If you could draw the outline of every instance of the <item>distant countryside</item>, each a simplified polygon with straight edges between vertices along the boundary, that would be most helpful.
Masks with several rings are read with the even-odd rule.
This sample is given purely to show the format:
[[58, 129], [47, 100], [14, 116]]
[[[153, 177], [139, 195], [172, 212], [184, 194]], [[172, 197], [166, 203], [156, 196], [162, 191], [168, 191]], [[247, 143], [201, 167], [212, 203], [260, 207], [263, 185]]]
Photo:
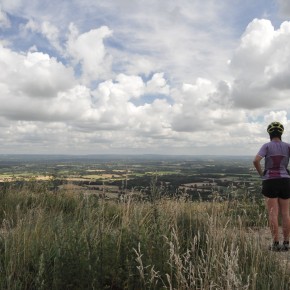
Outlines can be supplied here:
[[102, 198], [109, 199], [122, 200], [130, 195], [134, 199], [150, 200], [150, 185], [154, 182], [161, 190], [162, 196], [181, 198], [189, 200], [209, 200], [218, 197], [222, 199], [228, 199], [235, 191], [236, 195], [243, 195], [245, 191], [255, 195], [259, 190], [258, 177], [252, 164], [252, 157], [239, 157], [205, 156], [201, 157], [185, 156], [166, 156], [156, 155], [126, 156], [111, 155], [105, 156], [66, 156], [32, 155], [10, 155], [0, 157], [0, 183], [37, 181], [46, 183], [54, 190], [68, 190], [86, 194], [92, 194]]

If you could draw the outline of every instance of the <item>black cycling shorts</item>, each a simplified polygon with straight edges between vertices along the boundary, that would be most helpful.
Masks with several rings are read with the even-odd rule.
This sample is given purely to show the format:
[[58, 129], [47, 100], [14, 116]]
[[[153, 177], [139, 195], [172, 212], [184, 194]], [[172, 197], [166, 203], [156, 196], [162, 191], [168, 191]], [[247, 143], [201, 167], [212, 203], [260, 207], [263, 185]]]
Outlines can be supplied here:
[[277, 179], [272, 179], [264, 180], [262, 183], [262, 193], [265, 197], [272, 198], [279, 198], [286, 199], [290, 198], [290, 178], [279, 178]]

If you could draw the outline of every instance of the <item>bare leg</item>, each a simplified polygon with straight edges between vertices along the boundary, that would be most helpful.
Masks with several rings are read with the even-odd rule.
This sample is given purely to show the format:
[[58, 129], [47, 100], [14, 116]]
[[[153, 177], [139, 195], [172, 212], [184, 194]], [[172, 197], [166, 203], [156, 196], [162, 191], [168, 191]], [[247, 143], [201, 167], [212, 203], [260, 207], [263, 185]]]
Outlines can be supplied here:
[[283, 199], [279, 198], [278, 201], [281, 214], [282, 220], [282, 225], [284, 241], [289, 241], [290, 229], [290, 224], [289, 207], [289, 199]]
[[[269, 226], [272, 234], [273, 240], [274, 242], [278, 242], [279, 240], [279, 228], [278, 219], [279, 207], [278, 198], [266, 198], [266, 203], [268, 211]], [[289, 237], [289, 232], [288, 235]]]

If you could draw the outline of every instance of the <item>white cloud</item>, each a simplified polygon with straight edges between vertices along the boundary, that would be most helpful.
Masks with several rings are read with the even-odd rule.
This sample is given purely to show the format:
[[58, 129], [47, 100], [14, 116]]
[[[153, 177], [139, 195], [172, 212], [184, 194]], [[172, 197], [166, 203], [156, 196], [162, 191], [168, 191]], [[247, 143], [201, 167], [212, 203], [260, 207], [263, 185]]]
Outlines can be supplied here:
[[56, 96], [58, 92], [70, 88], [75, 82], [72, 69], [66, 67], [55, 59], [46, 54], [39, 52], [29, 52], [26, 54], [18, 54], [8, 49], [1, 46], [0, 49], [0, 65], [1, 69], [0, 78], [2, 85], [8, 87], [10, 92], [11, 96], [25, 96], [39, 98], [52, 98]]
[[246, 120], [244, 111], [234, 109], [231, 105], [229, 97], [229, 89], [227, 83], [220, 83], [218, 87], [208, 80], [202, 79], [198, 79], [195, 84], [184, 84], [181, 91], [175, 91], [173, 95], [174, 95], [175, 102], [174, 106], [175, 112], [172, 123], [173, 130], [184, 132], [210, 132], [228, 130], [227, 126], [234, 126], [237, 124]]
[[290, 104], [287, 91], [290, 87], [289, 83], [290, 73], [288, 62], [290, 55], [290, 22], [284, 22], [276, 31], [270, 21], [261, 19], [262, 20], [254, 19], [248, 26], [234, 55], [230, 65], [235, 79], [233, 86], [233, 99], [236, 106], [250, 109], [253, 108], [266, 108], [274, 105], [281, 108], [286, 105]]
[[144, 85], [143, 81], [140, 77], [136, 76], [129, 76], [122, 74], [117, 76], [115, 81], [111, 80], [108, 80], [99, 84], [98, 89], [94, 93], [96, 106], [101, 106], [105, 104], [114, 105], [118, 106], [127, 103], [130, 99], [139, 98], [143, 94], [144, 90]]
[[70, 26], [70, 33], [69, 38], [67, 44], [67, 51], [76, 63], [80, 63], [82, 67], [82, 76], [85, 83], [89, 83], [91, 80], [100, 79], [104, 79], [110, 76], [111, 70], [111, 66], [112, 58], [106, 50], [104, 43], [104, 39], [112, 35], [112, 31], [108, 27], [104, 26], [97, 29], [93, 29], [80, 35], [76, 28], [72, 23]]
[[[0, 20], [3, 37], [0, 42], [0, 128], [0, 139], [4, 144], [3, 151], [20, 150], [19, 144], [24, 144], [28, 152], [33, 148], [39, 152], [57, 152], [61, 149], [63, 153], [133, 152], [178, 153], [182, 154], [197, 153], [209, 153], [244, 154], [255, 153], [260, 144], [268, 138], [265, 128], [270, 121], [277, 120], [288, 126], [290, 78], [289, 60], [290, 54], [290, 24], [286, 20], [276, 29], [270, 16], [274, 14], [268, 7], [260, 7], [261, 2], [225, 1], [169, 1], [164, 5], [157, 1], [93, 1], [89, 0], [79, 1], [12, 1], [3, 0]], [[255, 16], [254, 20], [248, 15], [241, 15], [241, 10]], [[288, 3], [280, 1], [281, 7], [288, 8]], [[268, 15], [270, 19], [260, 19], [261, 14]]]
[[149, 81], [147, 82], [146, 87], [146, 93], [156, 93], [168, 95], [170, 92], [170, 88], [165, 78], [164, 77], [164, 73], [155, 73]]
[[131, 102], [131, 100], [138, 98], [144, 93], [145, 85], [140, 77], [136, 76], [129, 76], [122, 74], [117, 76], [115, 81], [111, 80], [108, 80], [99, 84], [98, 88], [92, 92], [93, 98], [93, 107], [91, 111], [86, 112], [84, 119], [85, 123], [83, 124], [86, 126], [102, 129], [125, 129], [135, 124], [136, 107]]
[[277, 112], [271, 111], [266, 115], [264, 116], [264, 120], [266, 124], [267, 125], [271, 123], [272, 122], [277, 121], [285, 125], [287, 124], [287, 112], [285, 111], [275, 111]]
[[233, 57], [230, 64], [234, 74], [238, 78], [248, 79], [252, 80], [253, 76], [263, 78], [263, 71], [265, 66], [265, 62], [271, 55], [271, 46], [274, 36], [275, 31], [270, 21], [262, 19], [261, 20], [255, 19], [248, 25], [246, 30], [242, 36], [239, 47], [237, 48]]
[[78, 88], [75, 81], [72, 69], [66, 67], [55, 59], [50, 57], [46, 54], [39, 52], [29, 52], [26, 54], [18, 54], [4, 47], [0, 47], [0, 92], [1, 106], [0, 110], [2, 115], [15, 120], [43, 120], [52, 121], [55, 119], [65, 119], [74, 114], [78, 116], [80, 111], [82, 98], [88, 98], [90, 101], [90, 95], [83, 90], [81, 94], [74, 91]]

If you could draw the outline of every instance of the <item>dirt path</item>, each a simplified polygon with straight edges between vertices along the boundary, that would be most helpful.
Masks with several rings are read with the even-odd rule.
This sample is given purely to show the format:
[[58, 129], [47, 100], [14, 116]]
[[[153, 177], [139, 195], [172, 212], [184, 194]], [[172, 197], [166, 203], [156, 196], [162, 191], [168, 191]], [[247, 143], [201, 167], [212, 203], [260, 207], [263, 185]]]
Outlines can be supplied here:
[[[249, 230], [251, 231], [253, 235], [261, 245], [261, 247], [265, 248], [265, 250], [269, 250], [269, 245], [273, 244], [272, 243], [272, 239], [271, 235], [270, 230], [269, 228], [258, 228], [257, 229], [253, 229]], [[290, 266], [290, 250], [286, 252], [274, 252], [272, 253], [278, 256], [281, 263], [286, 264], [289, 268]], [[280, 241], [284, 240], [283, 239], [281, 235]], [[279, 231], [282, 232], [282, 230], [280, 227]]]

